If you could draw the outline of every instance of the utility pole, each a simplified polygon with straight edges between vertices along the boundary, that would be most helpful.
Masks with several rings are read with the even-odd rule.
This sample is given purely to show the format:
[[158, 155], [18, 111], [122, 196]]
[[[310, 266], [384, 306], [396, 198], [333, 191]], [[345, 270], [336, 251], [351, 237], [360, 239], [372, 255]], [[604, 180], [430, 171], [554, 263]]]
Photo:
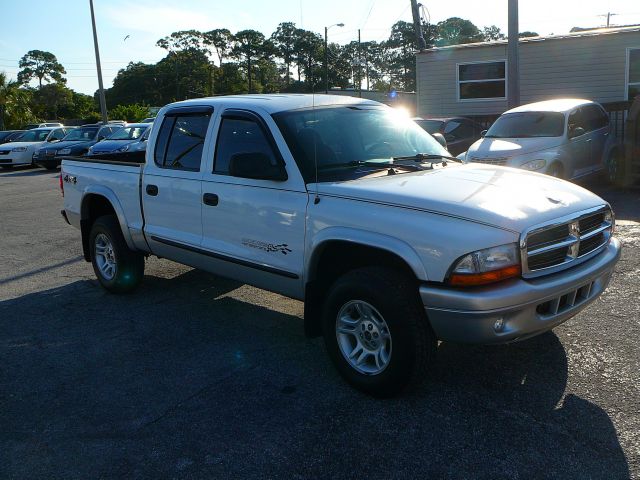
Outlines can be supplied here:
[[508, 0], [508, 52], [507, 56], [508, 62], [507, 89], [508, 109], [514, 108], [520, 105], [520, 88], [519, 65], [519, 32], [518, 9], [518, 0]]
[[362, 92], [361, 88], [362, 84], [361, 71], [361, 65], [362, 61], [361, 54], [361, 31], [362, 30], [358, 29], [358, 63], [357, 67], [358, 89], [360, 99], [362, 96]]
[[422, 26], [419, 13], [419, 9], [418, 5], [417, 0], [411, 0], [411, 4], [415, 35], [416, 37], [416, 46], [420, 52], [426, 48], [426, 42], [423, 36], [422, 30]]
[[343, 27], [345, 23], [338, 23], [324, 28], [324, 62], [325, 90], [325, 94], [328, 94], [329, 87], [328, 72], [328, 30], [334, 26]]
[[99, 98], [101, 111], [102, 121], [107, 124], [108, 121], [106, 103], [103, 83], [99, 51], [96, 27], [93, 3], [93, 0], [89, 0], [93, 32], [94, 45], [98, 80], [99, 88]]
[[602, 14], [597, 16], [604, 17], [606, 17], [606, 28], [609, 28], [610, 26], [610, 17], [618, 15], [619, 14], [609, 12], [606, 14]]

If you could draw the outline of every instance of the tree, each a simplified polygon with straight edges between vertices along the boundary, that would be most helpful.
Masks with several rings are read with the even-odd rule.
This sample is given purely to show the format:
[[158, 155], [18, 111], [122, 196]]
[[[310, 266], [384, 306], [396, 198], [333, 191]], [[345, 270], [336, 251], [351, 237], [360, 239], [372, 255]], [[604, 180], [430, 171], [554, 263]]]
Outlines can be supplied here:
[[531, 31], [526, 31], [524, 32], [520, 32], [519, 34], [519, 38], [535, 37], [539, 36], [539, 34], [535, 32]]
[[490, 41], [503, 40], [507, 38], [501, 31], [499, 27], [492, 25], [493, 26], [483, 28], [483, 36], [485, 41]]
[[224, 60], [230, 52], [233, 46], [233, 36], [228, 29], [215, 29], [203, 34], [203, 43], [208, 46], [213, 46], [219, 61], [219, 66], [221, 67]]
[[63, 66], [57, 60], [56, 56], [49, 52], [38, 50], [31, 50], [20, 59], [19, 66], [21, 69], [18, 75], [18, 83], [27, 84], [33, 79], [37, 78], [39, 83], [39, 88], [42, 88], [42, 84], [43, 80], [49, 82], [54, 81], [60, 83], [66, 83], [66, 80], [61, 76], [67, 73]]
[[264, 35], [258, 31], [249, 29], [237, 32], [234, 36], [235, 44], [232, 50], [231, 55], [235, 58], [246, 63], [248, 87], [248, 92], [252, 94], [253, 88], [251, 66], [252, 68], [251, 62], [259, 57], [263, 56], [265, 39]]
[[437, 36], [436, 45], [441, 46], [480, 42], [484, 40], [483, 33], [471, 21], [456, 17], [452, 17], [437, 23]]
[[413, 24], [409, 22], [401, 21], [397, 21], [392, 27], [390, 36], [386, 43], [388, 48], [387, 59], [390, 76], [392, 72], [401, 72], [401, 76], [397, 76], [395, 83], [391, 78], [391, 83], [405, 91], [411, 91], [415, 90], [415, 55], [414, 46], [415, 36]]
[[293, 22], [283, 22], [278, 25], [276, 30], [271, 36], [271, 40], [275, 46], [277, 55], [283, 60], [284, 64], [285, 84], [288, 86], [290, 82], [290, 70], [293, 57], [297, 44], [296, 42], [298, 30]]
[[145, 105], [135, 104], [131, 104], [127, 105], [119, 105], [109, 110], [109, 120], [124, 120], [128, 122], [137, 122], [149, 116], [149, 107]]
[[[145, 64], [141, 62], [135, 63], [131, 62], [123, 69], [119, 70], [113, 81], [113, 86], [105, 91], [107, 106], [109, 109], [121, 104], [139, 103], [157, 106], [165, 104], [172, 100], [175, 89], [175, 75], [173, 70], [168, 71], [166, 76], [159, 71], [158, 65]], [[161, 91], [165, 84], [171, 82], [171, 91], [169, 97], [164, 97]]]
[[31, 109], [31, 92], [25, 89], [19, 88], [19, 83], [8, 80], [6, 73], [0, 71], [0, 130], [7, 128], [18, 128], [25, 124], [31, 122], [36, 119]]
[[73, 106], [73, 91], [60, 83], [51, 83], [53, 84], [44, 85], [40, 88], [34, 91], [33, 96], [33, 107], [39, 117], [47, 120], [49, 119], [54, 120], [60, 118], [63, 113], [69, 111]]

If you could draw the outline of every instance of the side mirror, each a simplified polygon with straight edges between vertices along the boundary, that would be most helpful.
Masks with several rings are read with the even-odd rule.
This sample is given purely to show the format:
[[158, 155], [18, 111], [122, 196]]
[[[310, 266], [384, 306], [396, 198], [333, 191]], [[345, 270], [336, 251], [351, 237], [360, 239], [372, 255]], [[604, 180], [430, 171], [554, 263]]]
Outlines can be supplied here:
[[288, 177], [286, 171], [282, 165], [273, 165], [269, 156], [261, 152], [252, 152], [250, 153], [239, 153], [232, 156], [229, 165], [229, 174], [235, 177], [279, 181], [285, 181]]
[[432, 134], [433, 138], [444, 148], [447, 149], [447, 142], [445, 138], [442, 134], [438, 133], [433, 133], [435, 134]]
[[483, 129], [480, 133], [480, 137], [483, 138], [484, 138], [487, 133], [487, 132], [486, 128], [484, 131]]
[[569, 129], [569, 135], [568, 135], [570, 139], [578, 137], [584, 134], [585, 134], [585, 129], [582, 127], [574, 127]]

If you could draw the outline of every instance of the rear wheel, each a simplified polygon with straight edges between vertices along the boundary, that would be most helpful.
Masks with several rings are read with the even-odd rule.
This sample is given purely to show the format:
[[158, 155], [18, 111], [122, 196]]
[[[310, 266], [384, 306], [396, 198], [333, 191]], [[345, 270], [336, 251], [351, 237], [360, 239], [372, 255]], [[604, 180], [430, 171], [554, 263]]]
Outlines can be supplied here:
[[127, 293], [136, 289], [142, 281], [144, 272], [144, 257], [141, 253], [132, 251], [128, 247], [121, 231], [120, 226], [115, 215], [106, 215], [98, 218], [93, 225], [89, 237], [91, 259], [95, 274], [103, 287], [113, 293]]
[[410, 384], [417, 383], [424, 377], [434, 358], [436, 346], [436, 341], [418, 297], [416, 285], [404, 275], [394, 269], [379, 267], [366, 267], [349, 272], [338, 279], [330, 289], [323, 311], [323, 330], [325, 343], [329, 356], [344, 379], [358, 389], [377, 397], [391, 397]]

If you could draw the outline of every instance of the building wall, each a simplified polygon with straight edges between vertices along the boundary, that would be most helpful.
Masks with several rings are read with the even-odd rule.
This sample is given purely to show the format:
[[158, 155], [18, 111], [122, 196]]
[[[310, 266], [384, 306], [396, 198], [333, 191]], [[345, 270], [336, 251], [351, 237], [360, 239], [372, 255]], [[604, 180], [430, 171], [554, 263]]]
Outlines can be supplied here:
[[[603, 103], [622, 101], [626, 99], [625, 87], [627, 47], [640, 47], [640, 31], [612, 33], [571, 37], [533, 39], [520, 42], [520, 74], [521, 104], [553, 98], [568, 97], [587, 98]], [[507, 100], [458, 100], [456, 76], [458, 63], [498, 60], [507, 60], [507, 42], [473, 47], [435, 49], [417, 54], [417, 107], [419, 115], [487, 115], [503, 113], [507, 108]]]

